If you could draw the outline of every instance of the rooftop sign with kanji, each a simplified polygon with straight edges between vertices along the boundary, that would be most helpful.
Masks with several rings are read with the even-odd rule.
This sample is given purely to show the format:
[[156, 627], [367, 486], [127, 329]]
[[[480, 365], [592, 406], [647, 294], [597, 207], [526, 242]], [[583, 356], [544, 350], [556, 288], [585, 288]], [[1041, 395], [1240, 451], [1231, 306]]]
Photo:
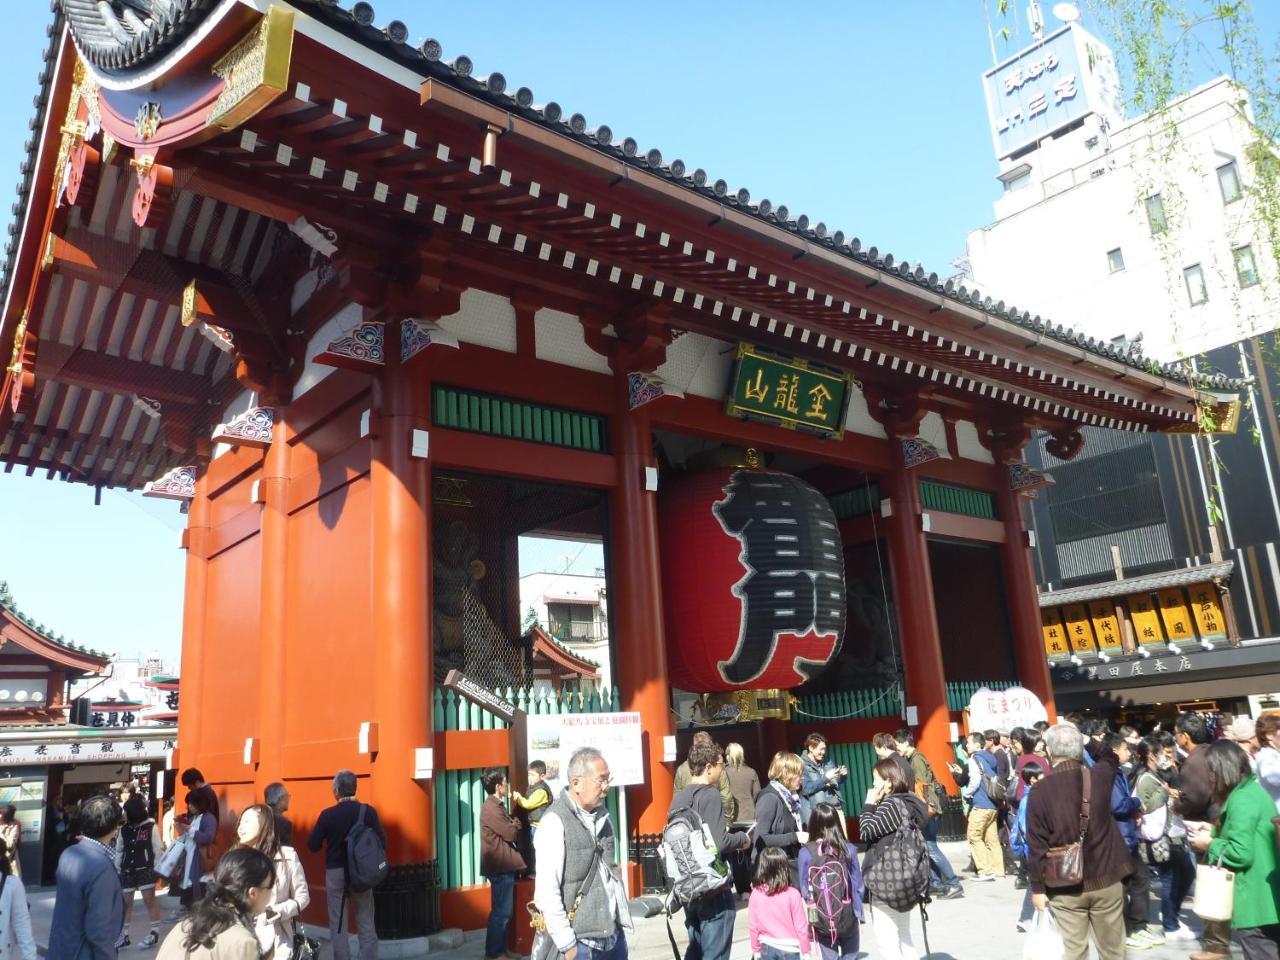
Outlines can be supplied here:
[[730, 415], [762, 419], [790, 429], [803, 429], [838, 438], [842, 435], [846, 411], [851, 391], [856, 382], [850, 374], [809, 363], [802, 359], [774, 355], [749, 344], [740, 344], [729, 398], [725, 409]]

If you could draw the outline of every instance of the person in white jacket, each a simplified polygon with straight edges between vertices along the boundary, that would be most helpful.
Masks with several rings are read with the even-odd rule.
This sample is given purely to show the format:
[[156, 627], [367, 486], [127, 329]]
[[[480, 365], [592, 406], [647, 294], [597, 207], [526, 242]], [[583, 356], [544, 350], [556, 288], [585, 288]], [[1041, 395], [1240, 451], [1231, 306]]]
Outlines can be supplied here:
[[241, 815], [237, 827], [237, 846], [251, 847], [265, 854], [274, 861], [276, 876], [273, 898], [264, 913], [256, 918], [256, 931], [263, 956], [274, 949], [273, 960], [292, 960], [297, 918], [310, 902], [310, 893], [300, 859], [293, 847], [281, 844], [277, 836], [271, 808], [264, 804], [257, 804], [247, 808]]
[[34, 939], [25, 889], [19, 876], [9, 871], [6, 844], [0, 839], [0, 960], [37, 960], [37, 947]]

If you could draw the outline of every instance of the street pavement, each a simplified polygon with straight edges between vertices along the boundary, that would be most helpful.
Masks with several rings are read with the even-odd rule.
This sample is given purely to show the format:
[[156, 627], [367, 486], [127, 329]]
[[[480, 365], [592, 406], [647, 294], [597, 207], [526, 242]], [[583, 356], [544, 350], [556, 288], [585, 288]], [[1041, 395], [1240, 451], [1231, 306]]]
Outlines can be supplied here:
[[[929, 960], [1024, 960], [1023, 947], [1027, 937], [1014, 928], [1024, 892], [1014, 889], [1012, 878], [984, 883], [971, 882], [968, 874], [961, 874], [967, 894], [963, 899], [937, 901], [928, 907]], [[630, 960], [673, 960], [663, 917], [636, 920], [637, 928], [629, 946]], [[42, 956], [48, 943], [54, 897], [53, 889], [29, 890], [33, 925]], [[432, 960], [483, 960], [483, 931], [468, 934], [461, 947], [431, 953]], [[134, 946], [121, 951], [119, 960], [141, 960], [155, 951], [136, 947], [147, 931], [148, 920], [140, 899], [135, 903], [131, 933]], [[1141, 951], [1129, 951], [1128, 957], [1155, 960], [1184, 960], [1199, 947], [1194, 940]], [[745, 902], [739, 908], [730, 960], [751, 960]], [[943, 848], [957, 870], [969, 862], [965, 843], [943, 843]], [[862, 958], [876, 958], [878, 954], [869, 924], [862, 927]], [[682, 954], [687, 941], [680, 916], [673, 918], [673, 929]], [[1201, 922], [1189, 912], [1190, 899], [1182, 920], [1198, 932]], [[176, 900], [161, 897], [164, 917], [171, 916]], [[1151, 914], [1153, 924], [1158, 924], [1159, 900], [1152, 899]], [[923, 954], [918, 917], [913, 929], [917, 946]], [[322, 952], [323, 960], [330, 960], [331, 952], [326, 944]], [[167, 933], [173, 922], [166, 921], [161, 934]], [[1233, 957], [1242, 957], [1238, 947], [1233, 947]], [[519, 913], [512, 922], [523, 922]]]

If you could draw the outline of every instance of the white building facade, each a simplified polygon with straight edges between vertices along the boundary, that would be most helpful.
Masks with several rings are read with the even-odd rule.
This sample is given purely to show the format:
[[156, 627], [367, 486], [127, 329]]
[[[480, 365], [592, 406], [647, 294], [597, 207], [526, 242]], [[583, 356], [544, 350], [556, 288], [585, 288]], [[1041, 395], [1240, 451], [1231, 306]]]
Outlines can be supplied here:
[[[968, 234], [968, 261], [976, 287], [998, 291], [1007, 302], [1100, 341], [1142, 334], [1145, 355], [1164, 361], [1193, 356], [1280, 326], [1275, 296], [1276, 264], [1248, 189], [1254, 175], [1248, 147], [1254, 138], [1248, 95], [1224, 76], [1199, 87], [1171, 104], [1167, 111], [1126, 120], [1119, 106], [1111, 51], [1071, 23], [991, 71], [986, 75], [989, 110], [1003, 193], [995, 202], [995, 223]], [[1070, 70], [1105, 75], [1104, 81], [1084, 82]], [[1074, 62], [1063, 52], [1073, 46], [1083, 51]], [[1025, 115], [1036, 108], [1035, 123]]]
[[609, 640], [606, 577], [564, 573], [538, 572], [520, 577], [520, 598], [523, 627], [529, 628], [534, 620], [548, 635], [578, 656], [599, 666], [599, 689], [608, 690], [613, 686]]

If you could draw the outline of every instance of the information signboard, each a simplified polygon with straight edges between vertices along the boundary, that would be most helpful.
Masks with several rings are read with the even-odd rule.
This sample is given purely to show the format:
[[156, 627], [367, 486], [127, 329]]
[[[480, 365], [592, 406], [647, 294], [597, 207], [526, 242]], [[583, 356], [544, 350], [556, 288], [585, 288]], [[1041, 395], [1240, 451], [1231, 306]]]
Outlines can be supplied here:
[[582, 746], [599, 749], [610, 767], [611, 787], [636, 785], [645, 783], [641, 720], [639, 712], [542, 715], [527, 715], [528, 761], [542, 760], [548, 765], [547, 778], [563, 785], [567, 782], [567, 769], [571, 755]]
[[806, 429], [838, 438], [843, 432], [845, 415], [853, 381], [850, 375], [810, 364], [802, 359], [782, 357], [758, 351], [752, 344], [739, 344], [731, 392], [726, 404], [728, 414], [763, 419], [791, 429]]
[[1090, 113], [1101, 115], [1112, 128], [1124, 119], [1118, 72], [1112, 51], [1075, 23], [1060, 28], [984, 74], [984, 84], [996, 156], [1002, 159], [1050, 135]]

